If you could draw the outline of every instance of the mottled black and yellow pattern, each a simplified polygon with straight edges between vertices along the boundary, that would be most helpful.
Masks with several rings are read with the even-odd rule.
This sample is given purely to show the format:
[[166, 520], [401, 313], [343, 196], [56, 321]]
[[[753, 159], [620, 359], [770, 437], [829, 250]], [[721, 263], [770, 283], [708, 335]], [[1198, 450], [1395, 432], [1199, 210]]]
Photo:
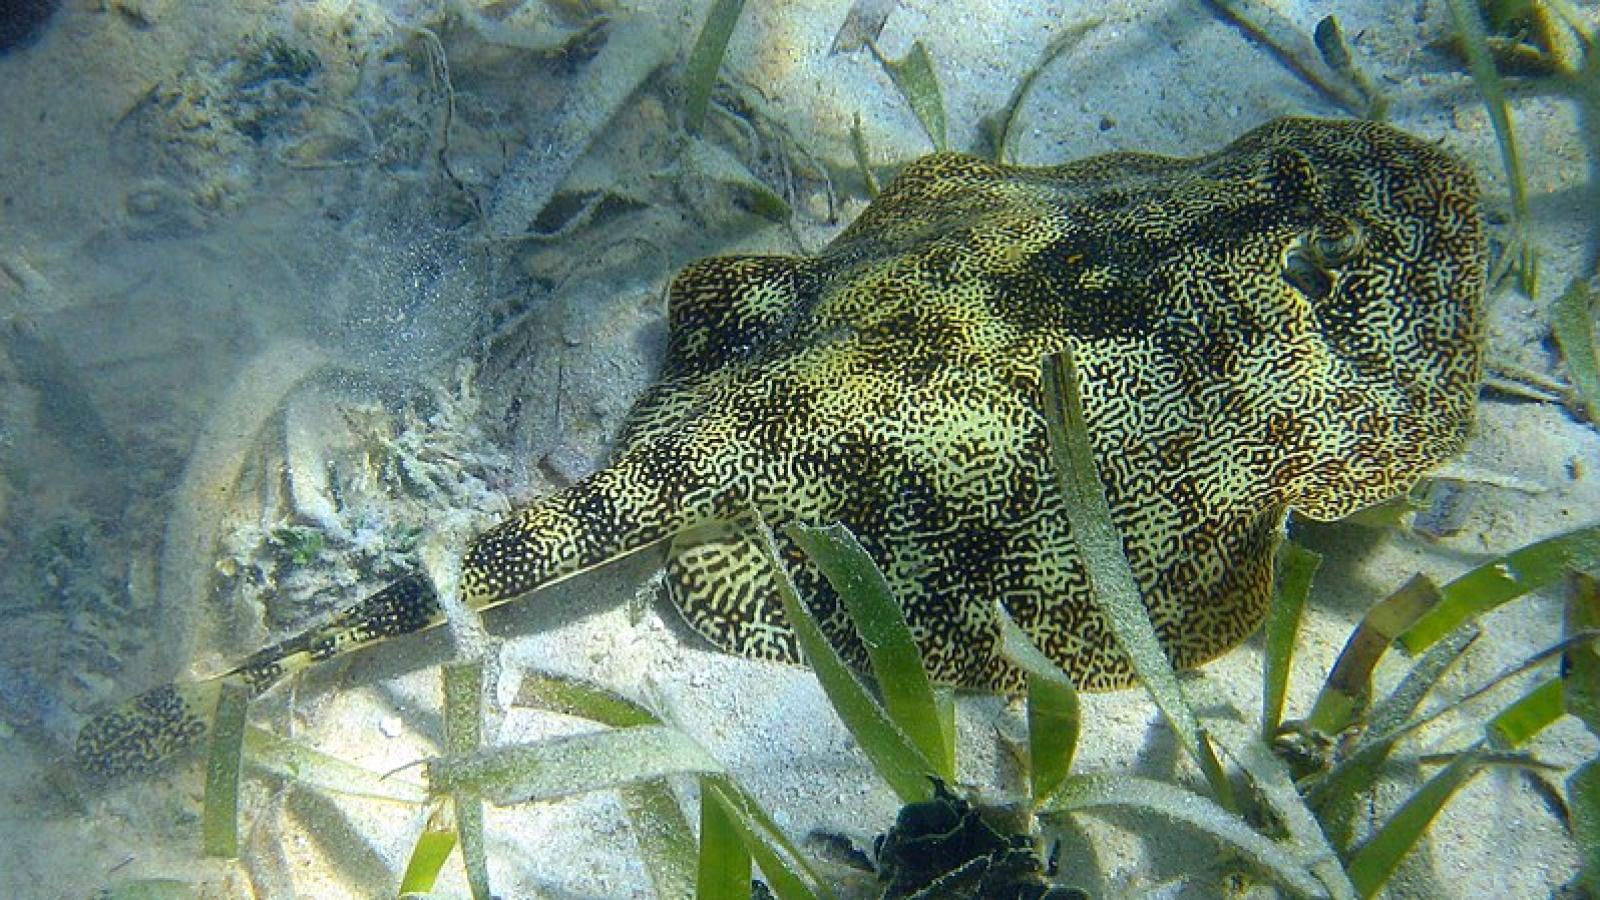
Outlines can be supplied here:
[[[640, 548], [668, 540], [670, 594], [690, 624], [721, 648], [753, 657], [793, 661], [797, 653], [765, 565], [742, 523], [752, 506], [769, 522], [846, 523], [887, 572], [934, 675], [945, 682], [987, 689], [1014, 687], [1017, 676], [999, 657], [990, 603], [998, 597], [1045, 651], [1087, 690], [1126, 686], [1131, 671], [1087, 593], [1085, 576], [1048, 466], [1039, 392], [1040, 357], [1070, 347], [1077, 361], [1099, 472], [1158, 633], [1176, 665], [1194, 666], [1236, 645], [1259, 625], [1270, 593], [1271, 557], [1288, 509], [1331, 520], [1393, 495], [1460, 448], [1472, 423], [1482, 353], [1485, 247], [1473, 176], [1446, 153], [1379, 123], [1281, 119], [1197, 160], [1120, 153], [1049, 168], [1008, 167], [953, 153], [916, 161], [819, 256], [714, 258], [690, 266], [671, 287], [669, 358], [660, 382], [639, 401], [611, 466], [514, 516], [475, 540], [464, 557], [464, 594], [477, 607], [496, 604]], [[435, 601], [422, 579], [405, 580], [323, 627], [258, 654], [237, 671], [260, 689], [316, 658], [439, 621]], [[191, 738], [214, 689], [203, 683], [163, 688], [163, 705], [97, 719], [80, 738], [80, 760], [103, 773], [136, 769]], [[825, 582], [784, 545], [831, 638], [858, 662], [865, 656]]]

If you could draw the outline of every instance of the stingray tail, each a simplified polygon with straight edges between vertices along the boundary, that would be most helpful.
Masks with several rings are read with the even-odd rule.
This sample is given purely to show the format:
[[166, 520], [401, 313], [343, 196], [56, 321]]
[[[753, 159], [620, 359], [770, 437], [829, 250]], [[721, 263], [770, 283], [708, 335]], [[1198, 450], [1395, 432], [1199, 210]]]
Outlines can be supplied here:
[[229, 671], [211, 678], [171, 683], [146, 691], [90, 719], [79, 731], [75, 747], [76, 762], [85, 773], [104, 779], [153, 771], [168, 758], [206, 738], [223, 681], [234, 678], [247, 686], [255, 697], [284, 678], [320, 661], [386, 638], [423, 630], [443, 621], [443, 615], [428, 579], [418, 572], [390, 584], [319, 625], [254, 653]]
[[[633, 453], [560, 493], [538, 501], [473, 540], [462, 566], [462, 600], [476, 609], [490, 607], [652, 545], [720, 513], [724, 494], [692, 479], [689, 467], [675, 464], [671, 452]], [[91, 719], [79, 732], [74, 753], [81, 770], [104, 779], [152, 771], [169, 757], [200, 742], [208, 733], [223, 679], [240, 679], [256, 696], [288, 676], [315, 663], [386, 639], [423, 630], [444, 622], [444, 614], [427, 575], [414, 573], [386, 586], [319, 625], [256, 652], [225, 673], [209, 679], [168, 684], [140, 694]]]

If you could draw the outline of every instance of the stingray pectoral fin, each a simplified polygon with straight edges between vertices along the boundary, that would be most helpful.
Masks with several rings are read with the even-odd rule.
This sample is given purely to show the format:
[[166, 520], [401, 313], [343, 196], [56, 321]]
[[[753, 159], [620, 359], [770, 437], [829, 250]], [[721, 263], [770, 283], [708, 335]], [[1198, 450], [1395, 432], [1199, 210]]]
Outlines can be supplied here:
[[680, 533], [671, 544], [666, 571], [666, 582], [672, 602], [692, 629], [722, 650], [751, 658], [790, 663], [800, 662], [798, 647], [784, 614], [771, 562], [759, 545], [750, 525], [738, 522], [716, 522]]
[[75, 758], [79, 767], [88, 774], [102, 778], [110, 778], [152, 771], [164, 760], [198, 743], [209, 733], [221, 685], [220, 678], [196, 682], [179, 682], [161, 686], [134, 697], [91, 719], [79, 732], [75, 748]]

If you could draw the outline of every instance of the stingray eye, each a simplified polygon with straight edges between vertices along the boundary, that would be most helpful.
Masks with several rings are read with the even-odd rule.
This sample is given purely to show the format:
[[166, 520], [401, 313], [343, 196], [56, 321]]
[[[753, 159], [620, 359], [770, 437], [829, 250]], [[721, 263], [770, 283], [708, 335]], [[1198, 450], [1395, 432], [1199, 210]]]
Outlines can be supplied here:
[[1313, 254], [1306, 246], [1297, 246], [1289, 252], [1285, 259], [1281, 275], [1284, 280], [1302, 294], [1313, 300], [1322, 300], [1330, 294], [1333, 286], [1331, 277], [1324, 267], [1315, 259]]
[[1335, 268], [1348, 264], [1360, 254], [1364, 245], [1364, 232], [1357, 222], [1343, 217], [1314, 227], [1306, 236], [1306, 247], [1315, 262], [1323, 268]]
[[1336, 270], [1350, 263], [1361, 254], [1364, 244], [1364, 233], [1359, 223], [1349, 219], [1337, 218], [1316, 225], [1301, 235], [1285, 256], [1281, 276], [1294, 288], [1313, 300], [1325, 299], [1333, 290]]

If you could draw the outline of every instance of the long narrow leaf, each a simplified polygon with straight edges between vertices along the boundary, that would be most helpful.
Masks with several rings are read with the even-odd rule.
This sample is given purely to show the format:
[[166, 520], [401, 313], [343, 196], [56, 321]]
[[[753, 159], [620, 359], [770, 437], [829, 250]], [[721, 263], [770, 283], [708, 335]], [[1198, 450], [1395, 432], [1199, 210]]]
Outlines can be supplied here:
[[1070, 26], [1052, 38], [1038, 59], [1017, 83], [1004, 107], [985, 117], [978, 123], [988, 140], [990, 152], [996, 162], [1005, 163], [1009, 157], [1009, 139], [1015, 126], [1018, 113], [1039, 75], [1057, 59], [1077, 46], [1085, 36], [1098, 27], [1102, 20], [1093, 18]]
[[1001, 631], [1001, 653], [1010, 662], [1025, 671], [1027, 680], [1027, 710], [1029, 734], [1029, 798], [1036, 808], [1046, 803], [1070, 771], [1080, 731], [1081, 717], [1079, 700], [1071, 680], [1031, 641], [997, 599], [994, 604]]
[[484, 668], [480, 661], [445, 665], [443, 670], [444, 692], [444, 728], [447, 753], [466, 755], [479, 749], [482, 733], [482, 683]]
[[777, 576], [776, 583], [786, 616], [807, 661], [812, 667], [835, 710], [854, 736], [879, 774], [905, 803], [919, 802], [933, 797], [929, 777], [937, 771], [916, 746], [890, 719], [882, 707], [860, 682], [822, 632], [809, 608], [799, 597], [766, 524], [757, 520], [758, 535]]
[[843, 603], [864, 644], [888, 717], [936, 767], [936, 773], [949, 784], [955, 782], [955, 761], [950, 752], [952, 737], [944, 732], [936, 698], [918, 646], [885, 577], [853, 535], [842, 524], [819, 528], [795, 525], [784, 529], [824, 574]]
[[[666, 779], [651, 779], [618, 788], [618, 794], [640, 850], [641, 857], [658, 897], [688, 897], [695, 889], [696, 850], [690, 827]], [[618, 729], [661, 724], [661, 718], [645, 706], [603, 688], [576, 679], [541, 673], [525, 673], [514, 704], [589, 719]]]
[[1057, 476], [1066, 499], [1066, 512], [1078, 548], [1083, 557], [1093, 597], [1107, 619], [1120, 648], [1129, 656], [1134, 670], [1182, 744], [1199, 765], [1217, 798], [1226, 807], [1235, 808], [1231, 786], [1178, 684], [1177, 677], [1158, 640], [1113, 521], [1105, 491], [1096, 470], [1071, 349], [1045, 357], [1043, 364], [1043, 389], [1050, 448]]
[[201, 892], [195, 885], [177, 879], [155, 878], [138, 878], [119, 882], [105, 887], [94, 894], [95, 900], [201, 900]]
[[501, 746], [460, 758], [446, 757], [428, 761], [427, 768], [431, 789], [442, 794], [475, 789], [493, 804], [504, 805], [562, 797], [618, 786], [680, 772], [721, 773], [725, 768], [683, 733], [667, 726], [643, 726], [555, 738], [539, 742]]
[[684, 70], [683, 81], [685, 101], [684, 120], [686, 129], [696, 134], [702, 126], [712, 90], [715, 85], [728, 42], [744, 6], [744, 0], [715, 0], [706, 18]]
[[520, 685], [513, 705], [535, 708], [588, 719], [616, 728], [661, 724], [661, 718], [643, 705], [602, 688], [576, 679], [541, 673], [526, 673]]
[[1322, 826], [1299, 792], [1286, 763], [1272, 752], [1268, 743], [1252, 739], [1245, 727], [1224, 722], [1219, 725], [1228, 741], [1222, 745], [1248, 777], [1257, 794], [1275, 819], [1283, 824], [1294, 844], [1310, 857], [1309, 868], [1322, 882], [1334, 900], [1353, 900], [1357, 894]]
[[1486, 748], [1509, 749], [1524, 743], [1562, 716], [1561, 683], [1559, 679], [1551, 679], [1542, 683], [1492, 718], [1485, 728], [1486, 740], [1459, 754], [1448, 765], [1414, 793], [1351, 858], [1347, 871], [1363, 897], [1375, 896], [1404, 857], [1412, 849], [1456, 791], [1480, 771], [1488, 757]]
[[426, 789], [414, 783], [371, 771], [256, 727], [247, 727], [244, 740], [245, 760], [249, 765], [278, 776], [321, 790], [353, 796], [415, 804], [422, 804], [428, 800]]
[[693, 894], [696, 878], [696, 847], [689, 825], [670, 786], [665, 779], [651, 779], [619, 789], [620, 798], [656, 896], [663, 898], [687, 897]]
[[[1564, 699], [1566, 711], [1581, 720], [1591, 733], [1600, 738], [1600, 644], [1591, 639], [1565, 650], [1562, 662], [1563, 680], [1565, 684]], [[1570, 577], [1568, 594], [1564, 609], [1564, 635], [1571, 638], [1600, 629], [1600, 579], [1581, 573]]]
[[1379, 97], [1368, 95], [1361, 84], [1352, 81], [1348, 75], [1327, 64], [1318, 49], [1297, 24], [1271, 3], [1264, 0], [1206, 0], [1205, 5], [1249, 34], [1254, 41], [1274, 55], [1298, 77], [1353, 115], [1378, 119], [1383, 105]]
[[222, 683], [213, 723], [207, 769], [201, 826], [203, 851], [206, 856], [232, 858], [238, 856], [238, 797], [246, 714], [251, 691], [243, 683], [232, 679], [225, 679]]
[[895, 61], [884, 57], [873, 42], [868, 45], [910, 107], [932, 143], [935, 151], [944, 151], [947, 147], [945, 110], [941, 90], [931, 58], [921, 40], [915, 42], [903, 58]]
[[[483, 725], [484, 666], [481, 661], [447, 665], [444, 669], [445, 750], [452, 755], [465, 756], [477, 751], [481, 744]], [[487, 853], [482, 800], [474, 790], [457, 791], [452, 798], [469, 888], [474, 900], [490, 900], [492, 895], [487, 866]]]
[[727, 821], [734, 827], [755, 864], [760, 868], [764, 881], [778, 900], [831, 900], [832, 893], [766, 813], [729, 779], [722, 777], [706, 777], [701, 779], [702, 803], [716, 803], [720, 805]]
[[1067, 684], [1030, 674], [1027, 679], [1027, 713], [1029, 752], [1029, 794], [1035, 805], [1046, 802], [1070, 772], [1080, 731], [1081, 714], [1076, 692]]
[[881, 187], [871, 165], [869, 152], [866, 143], [865, 135], [862, 129], [860, 116], [858, 112], [854, 117], [850, 133], [852, 155], [863, 180], [865, 192], [869, 199], [878, 197]]
[[694, 897], [698, 900], [749, 900], [751, 893], [752, 859], [741, 830], [727, 804], [709, 790], [703, 790], [700, 806], [700, 844]]
[[[1375, 715], [1369, 726], [1369, 730], [1381, 725], [1388, 728], [1393, 724], [1396, 729], [1392, 734], [1399, 738], [1417, 731], [1443, 716], [1453, 712], [1492, 690], [1553, 658], [1564, 655], [1575, 648], [1581, 647], [1600, 637], [1600, 630], [1589, 630], [1565, 637], [1554, 645], [1545, 648], [1508, 667], [1471, 690], [1431, 710], [1425, 715], [1411, 718], [1402, 725], [1385, 720], [1381, 721]], [[1476, 634], [1476, 625], [1458, 630], [1458, 634]], [[1427, 660], [1432, 653], [1450, 641], [1431, 647], [1422, 660]], [[1564, 683], [1572, 684], [1571, 678], [1564, 678]]]
[[1265, 638], [1261, 739], [1268, 744], [1275, 738], [1282, 716], [1298, 629], [1313, 577], [1321, 561], [1319, 555], [1292, 542], [1284, 542], [1278, 556], [1277, 591], [1264, 628]]
[[1597, 341], [1594, 290], [1587, 281], [1574, 280], [1553, 306], [1550, 317], [1553, 334], [1560, 348], [1573, 384], [1587, 411], [1590, 421], [1600, 424], [1600, 345]]
[[1407, 672], [1398, 685], [1369, 712], [1365, 724], [1363, 743], [1375, 736], [1403, 730], [1423, 700], [1449, 669], [1460, 659], [1479, 636], [1480, 630], [1474, 623], [1458, 629], [1444, 640], [1430, 647]]
[[1339, 734], [1352, 724], [1365, 709], [1370, 699], [1372, 673], [1392, 642], [1439, 601], [1439, 590], [1427, 576], [1416, 575], [1400, 588], [1370, 608], [1352, 633], [1326, 680], [1304, 724], [1311, 731], [1329, 736]]
[[1564, 716], [1563, 699], [1563, 681], [1553, 677], [1542, 682], [1514, 703], [1501, 710], [1486, 726], [1490, 745], [1498, 750], [1515, 749], [1530, 740], [1545, 728]]
[[1581, 853], [1581, 868], [1579, 883], [1588, 890], [1590, 896], [1600, 896], [1600, 760], [1589, 760], [1566, 779], [1572, 835]]
[[456, 844], [457, 831], [447, 815], [441, 802], [430, 814], [422, 831], [414, 845], [403, 874], [398, 892], [402, 896], [430, 893], [436, 884], [439, 875]]
[[1510, 186], [1512, 209], [1513, 248], [1519, 253], [1518, 268], [1522, 290], [1529, 297], [1537, 296], [1537, 257], [1528, 235], [1529, 210], [1526, 184], [1518, 147], [1503, 86], [1493, 61], [1482, 17], [1475, 0], [1448, 0], [1448, 5], [1461, 37], [1470, 72], [1482, 96], [1499, 144], [1503, 164]]
[[1460, 629], [1447, 640], [1434, 646], [1409, 670], [1399, 686], [1379, 705], [1355, 749], [1331, 770], [1310, 785], [1306, 792], [1307, 802], [1319, 812], [1324, 827], [1338, 846], [1345, 847], [1350, 840], [1352, 819], [1359, 796], [1374, 784], [1398, 741], [1416, 728], [1415, 723], [1408, 720], [1424, 698], [1463, 653], [1476, 634], [1475, 629]]
[[1288, 850], [1255, 831], [1239, 817], [1206, 798], [1174, 785], [1141, 777], [1118, 775], [1074, 775], [1065, 780], [1054, 797], [1038, 813], [1043, 816], [1108, 807], [1130, 808], [1154, 813], [1170, 820], [1192, 826], [1236, 851], [1279, 883], [1303, 895], [1318, 896], [1324, 894], [1322, 886], [1304, 862]]
[[1374, 896], [1428, 828], [1434, 818], [1454, 794], [1480, 767], [1479, 752], [1475, 749], [1461, 754], [1420, 788], [1383, 824], [1375, 835], [1357, 851], [1346, 867], [1351, 879], [1364, 899]]
[[1568, 569], [1585, 570], [1600, 564], [1600, 524], [1592, 524], [1521, 548], [1473, 569], [1442, 588], [1440, 601], [1400, 635], [1400, 642], [1409, 654], [1419, 653], [1469, 619], [1555, 581]]

